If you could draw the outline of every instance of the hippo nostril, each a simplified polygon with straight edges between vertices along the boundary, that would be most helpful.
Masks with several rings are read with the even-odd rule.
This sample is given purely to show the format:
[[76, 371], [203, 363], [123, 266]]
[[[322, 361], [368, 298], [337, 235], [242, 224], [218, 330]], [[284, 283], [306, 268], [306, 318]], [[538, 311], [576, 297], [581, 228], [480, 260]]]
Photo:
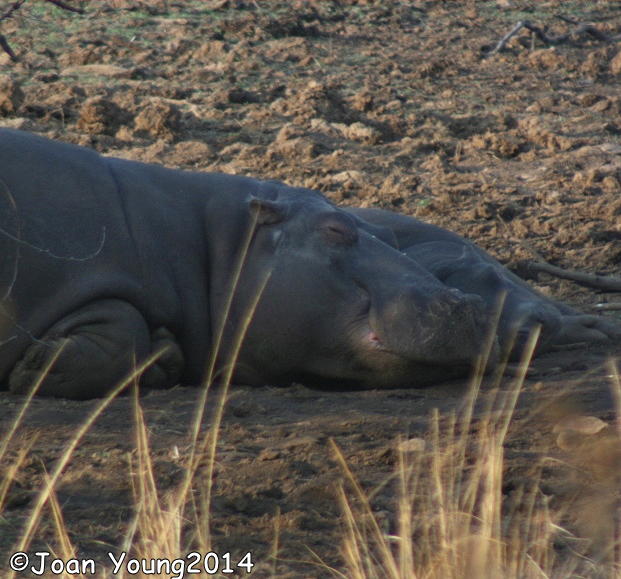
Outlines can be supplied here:
[[369, 329], [364, 336], [364, 340], [366, 341], [367, 345], [377, 350], [382, 350], [386, 351], [387, 349], [384, 343], [373, 329]]
[[456, 298], [457, 299], [463, 299], [464, 295], [461, 291], [455, 288], [449, 288], [449, 289], [445, 291], [445, 295], [452, 296]]
[[548, 307], [543, 307], [539, 306], [539, 307], [533, 309], [528, 321], [532, 325], [540, 325], [544, 326], [556, 320], [558, 316], [557, 312], [552, 309]]
[[556, 310], [546, 305], [527, 303], [516, 309], [518, 313], [516, 317], [515, 326], [519, 326], [521, 332], [531, 333], [535, 327], [539, 326], [541, 331], [541, 338], [556, 334], [560, 325], [560, 315]]
[[437, 316], [451, 316], [458, 315], [462, 316], [466, 314], [477, 314], [482, 309], [483, 301], [477, 296], [464, 294], [456, 289], [448, 289], [439, 292], [433, 300], [429, 302], [431, 313]]
[[460, 291], [460, 290], [451, 288], [440, 295], [442, 300], [454, 309], [464, 308], [469, 309], [480, 310], [484, 310], [484, 301], [480, 296], [472, 294], [467, 294]]
[[447, 288], [437, 292], [436, 296], [437, 300], [449, 304], [457, 304], [463, 300], [463, 294], [459, 290], [451, 288]]

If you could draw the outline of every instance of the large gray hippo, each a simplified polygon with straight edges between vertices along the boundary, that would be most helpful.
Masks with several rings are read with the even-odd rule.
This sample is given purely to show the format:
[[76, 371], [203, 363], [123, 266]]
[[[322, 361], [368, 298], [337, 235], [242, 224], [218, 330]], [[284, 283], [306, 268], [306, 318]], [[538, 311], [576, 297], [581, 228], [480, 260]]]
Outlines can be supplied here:
[[[423, 385], [468, 374], [485, 342], [491, 313], [501, 291], [508, 292], [489, 362], [493, 366], [503, 348], [514, 348], [510, 335], [517, 334], [517, 344], [536, 323], [544, 326], [539, 351], [563, 341], [605, 341], [618, 338], [617, 329], [598, 317], [586, 316], [540, 296], [481, 250], [458, 236], [407, 217], [376, 210], [348, 211], [337, 207], [318, 192], [239, 176], [186, 172], [98, 155], [94, 151], [11, 130], [0, 130], [0, 381], [14, 393], [27, 392], [60, 349], [60, 353], [40, 385], [39, 394], [80, 399], [102, 396], [154, 350], [164, 353], [142, 376], [141, 385], [158, 388], [202, 381], [212, 350], [219, 345], [218, 367], [228, 362], [251, 303], [259, 299], [236, 361], [233, 382], [256, 385], [301, 382], [322, 387], [386, 388]], [[229, 298], [242, 252], [245, 256], [229, 309]], [[220, 344], [215, 344], [219, 326], [224, 328]]]

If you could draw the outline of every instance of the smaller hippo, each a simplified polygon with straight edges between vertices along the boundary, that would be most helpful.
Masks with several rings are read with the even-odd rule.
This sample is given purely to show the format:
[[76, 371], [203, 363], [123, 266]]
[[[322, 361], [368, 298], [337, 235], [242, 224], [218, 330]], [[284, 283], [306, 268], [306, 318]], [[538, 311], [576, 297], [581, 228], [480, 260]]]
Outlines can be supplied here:
[[366, 208], [350, 210], [356, 215], [375, 225], [390, 229], [394, 235], [397, 248], [431, 273], [441, 282], [466, 294], [474, 294], [482, 298], [489, 316], [498, 307], [501, 299], [503, 304], [496, 332], [501, 350], [510, 350], [509, 359], [513, 361], [519, 358], [526, 341], [535, 327], [541, 327], [535, 354], [540, 354], [554, 347], [581, 343], [602, 344], [613, 344], [621, 339], [621, 327], [618, 323], [593, 315], [587, 315], [564, 304], [546, 297], [535, 291], [523, 280], [502, 266], [499, 262], [473, 243], [454, 233], [411, 217], [383, 210]]

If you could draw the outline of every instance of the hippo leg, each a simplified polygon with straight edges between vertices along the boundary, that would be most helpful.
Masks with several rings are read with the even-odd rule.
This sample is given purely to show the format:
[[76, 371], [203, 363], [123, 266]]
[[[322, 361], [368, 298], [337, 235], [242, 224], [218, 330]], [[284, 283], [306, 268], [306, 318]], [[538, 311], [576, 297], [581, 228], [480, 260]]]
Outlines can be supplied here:
[[163, 326], [150, 333], [151, 353], [161, 353], [154, 364], [148, 367], [143, 374], [140, 381], [140, 385], [152, 388], [168, 388], [173, 386], [180, 381], [184, 365], [184, 357], [181, 349], [173, 334]]
[[[20, 362], [15, 367], [9, 376], [9, 387], [12, 392], [25, 393], [39, 378], [53, 356], [62, 348], [60, 354], [43, 380], [38, 392], [42, 395], [80, 399], [100, 397], [128, 376], [138, 361], [146, 357], [152, 348], [149, 331], [143, 316], [132, 305], [117, 299], [103, 299], [84, 306], [55, 323], [42, 338], [31, 345]], [[146, 386], [173, 385], [182, 373], [175, 363], [180, 357], [169, 353], [164, 356], [164, 364], [145, 373]], [[155, 331], [156, 347], [174, 342], [161, 332]]]
[[599, 316], [582, 314], [571, 314], [562, 316], [560, 329], [555, 341], [555, 345], [568, 345], [580, 343], [590, 343], [605, 344], [613, 342], [617, 343], [621, 338], [621, 328], [618, 323], [606, 320]]

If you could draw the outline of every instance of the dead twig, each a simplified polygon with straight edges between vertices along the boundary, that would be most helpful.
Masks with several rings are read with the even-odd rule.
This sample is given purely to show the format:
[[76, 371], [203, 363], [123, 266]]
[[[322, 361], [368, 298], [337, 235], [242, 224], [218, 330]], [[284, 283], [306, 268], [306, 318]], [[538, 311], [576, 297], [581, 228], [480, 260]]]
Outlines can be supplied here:
[[578, 27], [574, 33], [574, 35], [578, 35], [584, 33], [590, 34], [599, 40], [606, 42], [616, 42], [621, 40], [621, 35], [610, 36], [604, 33], [592, 25], [583, 23], [559, 14], [558, 18], [563, 21]]
[[72, 6], [61, 0], [47, 0], [48, 2], [57, 6], [62, 9], [72, 12], [80, 14], [84, 14], [84, 10], [78, 7], [76, 7]]
[[[513, 238], [518, 244], [524, 247], [531, 252], [537, 261], [528, 261], [523, 265], [524, 273], [530, 271], [547, 273], [549, 275], [568, 280], [583, 286], [602, 291], [611, 292], [621, 292], [621, 279], [613, 276], [601, 276], [593, 274], [589, 274], [573, 270], [569, 270], [554, 266], [547, 261], [528, 240]], [[500, 218], [501, 223], [510, 234], [509, 228], [505, 221]]]
[[27, 0], [17, 0], [14, 2], [9, 4], [4, 14], [0, 15], [0, 21], [1, 21], [10, 17], [17, 10], [21, 7], [21, 5]]
[[[4, 14], [0, 14], [0, 22], [11, 17], [15, 11], [19, 9], [26, 0], [17, 0], [8, 6]], [[4, 35], [0, 34], [0, 46], [9, 56], [14, 63], [18, 60], [18, 56], [14, 53]]]
[[544, 43], [550, 45], [557, 45], [569, 42], [574, 38], [584, 34], [588, 34], [603, 42], [617, 42], [621, 39], [621, 35], [617, 35], [611, 36], [601, 31], [591, 24], [582, 23], [563, 16], [557, 16], [563, 21], [576, 26], [576, 28], [564, 34], [553, 36], [548, 35], [545, 30], [527, 20], [523, 20], [519, 22], [506, 34], [489, 54], [492, 55], [503, 51], [510, 40], [523, 28], [527, 29], [537, 36]]
[[[9, 4], [4, 13], [0, 14], [0, 22], [7, 19], [11, 18], [15, 13], [27, 0], [17, 0]], [[62, 0], [44, 0], [64, 10], [80, 14], [84, 14], [84, 10], [78, 7], [71, 6], [66, 2]], [[0, 48], [6, 53], [7, 53], [13, 62], [17, 62], [19, 59], [10, 46], [4, 35], [0, 34]]]
[[589, 274], [573, 270], [567, 270], [550, 264], [544, 261], [528, 262], [525, 267], [529, 270], [546, 273], [555, 277], [572, 281], [580, 285], [594, 289], [607, 292], [621, 292], [621, 278], [610, 276], [602, 276], [593, 274]]
[[0, 35], [0, 48], [6, 52], [9, 56], [13, 62], [17, 62], [18, 58], [11, 48], [6, 39], [1, 33]]
[[621, 302], [607, 302], [605, 303], [601, 303], [595, 304], [591, 307], [596, 310], [601, 311], [621, 311]]

